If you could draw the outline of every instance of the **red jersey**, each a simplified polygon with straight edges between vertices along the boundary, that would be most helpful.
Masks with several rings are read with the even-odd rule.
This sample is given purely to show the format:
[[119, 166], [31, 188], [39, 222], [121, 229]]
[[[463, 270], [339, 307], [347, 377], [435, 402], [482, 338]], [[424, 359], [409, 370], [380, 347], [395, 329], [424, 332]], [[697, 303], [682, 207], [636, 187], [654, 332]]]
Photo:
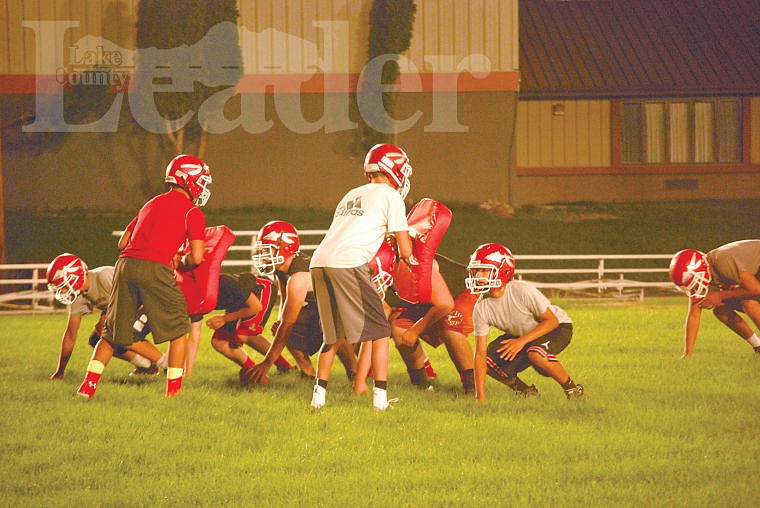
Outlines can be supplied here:
[[186, 240], [204, 240], [206, 222], [202, 211], [186, 196], [182, 192], [171, 190], [153, 198], [144, 205], [133, 220], [129, 224], [126, 229], [132, 233], [126, 247], [122, 251], [120, 257], [129, 257], [161, 263], [170, 266], [173, 257]]

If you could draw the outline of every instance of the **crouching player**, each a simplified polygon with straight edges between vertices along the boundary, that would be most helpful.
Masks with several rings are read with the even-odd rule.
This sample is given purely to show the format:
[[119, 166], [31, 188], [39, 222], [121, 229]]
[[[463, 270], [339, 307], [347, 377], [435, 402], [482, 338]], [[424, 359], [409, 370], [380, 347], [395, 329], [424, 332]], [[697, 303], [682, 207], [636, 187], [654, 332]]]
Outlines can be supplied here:
[[[63, 379], [64, 372], [72, 354], [83, 316], [98, 310], [101, 314], [90, 336], [89, 343], [94, 349], [103, 331], [109, 295], [111, 291], [114, 271], [113, 266], [102, 266], [90, 270], [85, 262], [76, 255], [65, 253], [56, 257], [49, 265], [47, 271], [48, 288], [59, 302], [68, 306], [68, 321], [62, 337], [57, 369], [51, 376], [52, 380]], [[137, 373], [144, 374], [157, 374], [159, 366], [167, 368], [167, 357], [151, 344], [143, 341], [147, 358], [123, 346], [116, 347], [113, 355], [134, 365], [135, 369], [130, 375]]]
[[[569, 399], [584, 397], [584, 387], [574, 383], [556, 356], [567, 347], [571, 340], [573, 331], [572, 321], [563, 309], [551, 303], [538, 289], [528, 283], [513, 279], [515, 268], [514, 258], [509, 249], [500, 244], [490, 243], [479, 246], [472, 255], [468, 265], [467, 286], [473, 294], [481, 294], [473, 310], [474, 333], [476, 337], [476, 350], [474, 360], [476, 398], [481, 401], [485, 399], [485, 373], [525, 396], [538, 394], [535, 386], [527, 386], [516, 374], [532, 366], [540, 375], [551, 377], [560, 384]], [[487, 345], [487, 338], [491, 325], [505, 333]]]

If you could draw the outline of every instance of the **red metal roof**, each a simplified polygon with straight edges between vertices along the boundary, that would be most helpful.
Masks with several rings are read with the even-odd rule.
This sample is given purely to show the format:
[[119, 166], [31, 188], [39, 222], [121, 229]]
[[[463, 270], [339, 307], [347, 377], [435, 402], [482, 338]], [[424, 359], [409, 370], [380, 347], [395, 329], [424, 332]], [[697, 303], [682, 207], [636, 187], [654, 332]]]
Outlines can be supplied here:
[[677, 95], [760, 95], [760, 0], [519, 0], [521, 98], [600, 97], [629, 97]]

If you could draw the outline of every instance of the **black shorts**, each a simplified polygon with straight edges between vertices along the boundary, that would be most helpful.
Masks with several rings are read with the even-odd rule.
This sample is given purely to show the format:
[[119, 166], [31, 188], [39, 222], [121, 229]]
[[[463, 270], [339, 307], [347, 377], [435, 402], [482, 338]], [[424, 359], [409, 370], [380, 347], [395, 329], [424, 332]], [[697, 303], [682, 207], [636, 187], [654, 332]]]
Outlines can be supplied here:
[[323, 336], [319, 320], [319, 314], [317, 308], [316, 303], [310, 303], [301, 309], [288, 337], [286, 344], [288, 348], [301, 351], [309, 356], [313, 355], [319, 351], [323, 343]]
[[[539, 348], [544, 351], [547, 356], [553, 357], [565, 349], [571, 340], [573, 332], [573, 325], [570, 323], [561, 323], [559, 326], [547, 334], [526, 344], [513, 360], [509, 361], [501, 358], [496, 350], [501, 346], [501, 342], [506, 339], [516, 338], [517, 337], [505, 333], [489, 343], [487, 349], [487, 356], [488, 362], [503, 375], [507, 377], [513, 377], [527, 368], [532, 366], [528, 356], [528, 350], [532, 348]], [[545, 373], [538, 371], [540, 374], [545, 375]]]

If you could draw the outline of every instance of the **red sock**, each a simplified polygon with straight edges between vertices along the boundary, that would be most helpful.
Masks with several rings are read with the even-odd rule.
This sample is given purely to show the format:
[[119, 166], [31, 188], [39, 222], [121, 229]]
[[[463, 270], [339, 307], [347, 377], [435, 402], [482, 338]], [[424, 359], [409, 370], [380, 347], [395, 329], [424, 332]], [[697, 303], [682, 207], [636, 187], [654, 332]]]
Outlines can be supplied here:
[[181, 388], [183, 376], [183, 368], [174, 368], [170, 367], [167, 371], [167, 382], [166, 397], [172, 397], [176, 396], [179, 392]]
[[288, 362], [284, 357], [280, 356], [279, 356], [275, 363], [276, 366], [282, 368], [289, 369], [293, 368], [293, 365]]
[[255, 366], [256, 365], [254, 361], [249, 357], [247, 357], [247, 358], [243, 365], [242, 364], [242, 368], [250, 368]]
[[89, 398], [93, 397], [97, 387], [98, 382], [101, 376], [101, 374], [90, 371], [87, 371], [86, 376], [83, 382], [80, 386], [77, 391], [78, 394]]
[[428, 357], [425, 358], [424, 366], [426, 374], [428, 378], [437, 378], [437, 374], [432, 365]]

